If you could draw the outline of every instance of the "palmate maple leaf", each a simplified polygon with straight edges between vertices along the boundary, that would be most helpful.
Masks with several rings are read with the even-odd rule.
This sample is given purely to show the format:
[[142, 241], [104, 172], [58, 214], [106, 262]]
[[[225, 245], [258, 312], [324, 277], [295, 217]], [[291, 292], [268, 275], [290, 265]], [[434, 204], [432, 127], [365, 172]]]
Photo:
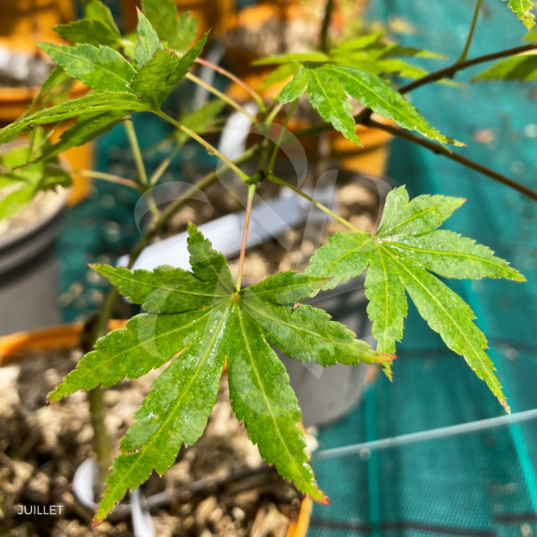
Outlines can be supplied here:
[[305, 300], [329, 282], [327, 278], [289, 272], [280, 273], [237, 292], [225, 257], [214, 249], [192, 223], [188, 225], [191, 272], [167, 266], [158, 267], [153, 272], [94, 264], [93, 269], [110, 280], [124, 296], [148, 312], [131, 318], [125, 329], [116, 330], [98, 341], [94, 350], [81, 359], [78, 365], [48, 397], [52, 403], [78, 390], [113, 385], [125, 378], [137, 378], [171, 360], [170, 365], [156, 380], [136, 416], [136, 420], [120, 443], [121, 454], [114, 460], [106, 488], [94, 521], [99, 524], [129, 489], [133, 490], [148, 479], [153, 470], [162, 475], [173, 465], [181, 446], [194, 444], [202, 434], [215, 401], [224, 364], [228, 362], [228, 377], [232, 407], [238, 419], [243, 421], [249, 437], [267, 463], [274, 464], [279, 473], [318, 502], [327, 503], [329, 498], [317, 487], [308, 459], [305, 437], [299, 425], [301, 412], [284, 366], [271, 346], [302, 362], [314, 361], [322, 366], [392, 361], [393, 355], [376, 353], [345, 326], [333, 321], [326, 312], [306, 305], [293, 309], [295, 304]]
[[[500, 383], [494, 374], [494, 365], [485, 352], [488, 344], [485, 336], [472, 321], [475, 317], [471, 309], [458, 295], [431, 273], [447, 278], [478, 280], [486, 277], [525, 281], [524, 277], [504, 260], [494, 257], [491, 250], [451, 231], [436, 229], [465, 201], [461, 198], [421, 195], [411, 201], [404, 186], [395, 189], [389, 193], [379, 229], [374, 235], [359, 232], [339, 233], [332, 236], [329, 243], [316, 251], [305, 273], [312, 275], [331, 278], [322, 288], [328, 289], [368, 270], [365, 282], [369, 318], [373, 321], [373, 335], [378, 342], [377, 351], [395, 353], [395, 343], [403, 338], [404, 319], [407, 313], [407, 292], [420, 314], [434, 331], [438, 333], [450, 349], [463, 356], [480, 379], [484, 380], [503, 406], [509, 411]], [[390, 376], [389, 363], [385, 367]]]

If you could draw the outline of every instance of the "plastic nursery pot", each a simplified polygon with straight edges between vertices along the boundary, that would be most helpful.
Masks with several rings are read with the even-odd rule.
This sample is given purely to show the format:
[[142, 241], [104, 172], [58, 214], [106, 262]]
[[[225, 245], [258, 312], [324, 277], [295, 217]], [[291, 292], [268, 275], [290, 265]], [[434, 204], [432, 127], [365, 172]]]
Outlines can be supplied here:
[[[389, 144], [393, 137], [392, 135], [384, 131], [360, 125], [356, 125], [356, 133], [362, 144], [362, 148], [348, 140], [337, 131], [331, 131], [329, 135], [332, 158], [338, 162], [344, 168], [359, 173], [376, 176], [383, 176], [386, 170], [389, 154]], [[374, 119], [379, 122], [393, 126], [397, 126], [394, 122], [385, 119], [374, 114]]]
[[72, 0], [0, 0], [0, 37], [18, 38], [28, 42], [30, 48], [37, 41], [58, 41], [59, 37], [53, 30], [54, 26], [72, 21], [73, 15]]
[[[25, 218], [24, 223], [10, 228], [0, 236], [0, 302], [3, 306], [0, 310], [0, 335], [13, 333], [25, 329], [31, 329], [56, 323], [60, 321], [57, 284], [58, 278], [54, 243], [58, 235], [61, 216], [67, 202], [69, 190], [61, 189], [56, 192], [49, 191], [43, 195], [42, 201], [35, 200], [13, 219]], [[29, 215], [26, 222], [25, 213]], [[35, 207], [36, 212], [31, 214]]]
[[[85, 323], [79, 322], [49, 327], [39, 330], [27, 331], [0, 337], [0, 368], [19, 359], [21, 351], [30, 350], [48, 351], [60, 347], [71, 347], [79, 342]], [[312, 500], [306, 496], [302, 502], [297, 520], [289, 526], [286, 537], [306, 537], [312, 510]], [[109, 325], [109, 331], [125, 327], [126, 321], [120, 320], [110, 320]]]
[[[236, 0], [176, 0], [179, 12], [182, 13], [189, 11], [198, 19], [198, 31], [197, 38], [199, 39], [206, 31], [210, 30], [214, 37], [218, 37], [224, 21], [227, 21], [234, 14]], [[122, 14], [126, 31], [133, 31], [137, 25], [137, 18], [136, 7], [140, 7], [140, 0], [121, 0], [122, 6]]]
[[[0, 129], [17, 119], [26, 111], [39, 91], [40, 87], [4, 87], [0, 85]], [[73, 169], [92, 169], [94, 159], [94, 144], [91, 142], [86, 145], [69, 149], [63, 155]], [[85, 199], [91, 190], [91, 183], [89, 178], [74, 174], [73, 183], [68, 204], [73, 205]], [[33, 54], [37, 51], [34, 43], [31, 48], [27, 48], [24, 41], [17, 39], [7, 41], [0, 38], [0, 46], [5, 47], [16, 53]], [[82, 96], [89, 90], [86, 86], [77, 80], [70, 91], [70, 98], [74, 99]], [[62, 134], [72, 126], [73, 121], [64, 121], [54, 132], [51, 138], [52, 143], [57, 142]]]

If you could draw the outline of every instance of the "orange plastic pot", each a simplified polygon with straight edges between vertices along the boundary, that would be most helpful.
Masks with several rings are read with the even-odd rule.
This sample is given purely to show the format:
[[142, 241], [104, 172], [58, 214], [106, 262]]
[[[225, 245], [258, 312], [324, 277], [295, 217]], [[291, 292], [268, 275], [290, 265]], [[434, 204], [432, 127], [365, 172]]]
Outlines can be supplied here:
[[36, 41], [58, 41], [59, 37], [53, 30], [54, 26], [71, 21], [73, 17], [73, 8], [71, 0], [0, 0], [0, 36], [19, 39], [28, 43], [29, 50]]
[[[232, 16], [235, 10], [235, 0], [175, 0], [180, 13], [190, 11], [198, 20], [198, 33], [197, 37], [200, 38], [206, 31], [211, 30], [214, 36], [218, 36], [224, 22]], [[122, 13], [124, 20], [125, 28], [129, 31], [133, 31], [137, 25], [137, 18], [136, 7], [140, 7], [140, 0], [122, 0]]]
[[[48, 351], [60, 347], [69, 347], [77, 344], [80, 340], [84, 326], [83, 322], [61, 325], [33, 331], [21, 332], [12, 335], [0, 337], [0, 368], [17, 360], [21, 351], [32, 349], [43, 351]], [[306, 537], [312, 510], [312, 502], [309, 497], [305, 497], [302, 502], [297, 521], [291, 524], [287, 533], [287, 537]], [[109, 324], [109, 331], [125, 327], [126, 321], [120, 320], [111, 320]]]

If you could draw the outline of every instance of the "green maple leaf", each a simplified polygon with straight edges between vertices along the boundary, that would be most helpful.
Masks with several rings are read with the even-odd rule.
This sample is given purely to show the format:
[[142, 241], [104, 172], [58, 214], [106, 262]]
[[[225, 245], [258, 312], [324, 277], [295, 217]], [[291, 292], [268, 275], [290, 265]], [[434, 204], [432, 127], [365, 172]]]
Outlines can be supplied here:
[[55, 26], [54, 31], [63, 38], [73, 43], [88, 44], [96, 46], [103, 45], [108, 46], [116, 49], [120, 44], [121, 35], [99, 20], [82, 19], [65, 25]]
[[81, 81], [89, 87], [96, 91], [126, 92], [135, 93], [130, 84], [136, 73], [135, 69], [118, 51], [106, 46], [96, 46], [88, 44], [77, 44], [70, 46], [47, 43], [41, 43], [37, 45], [45, 52], [72, 77]]
[[110, 8], [99, 0], [83, 0], [83, 8], [84, 18], [90, 20], [95, 20], [100, 22], [108, 28], [110, 32], [119, 37], [120, 37], [120, 32], [115, 22]]
[[193, 18], [189, 13], [184, 13], [178, 20], [177, 13], [177, 6], [174, 0], [142, 0], [142, 8], [144, 13], [157, 33], [163, 43], [170, 48], [183, 53], [195, 39], [197, 31], [197, 19]]
[[445, 136], [429, 125], [413, 105], [408, 101], [390, 84], [373, 73], [357, 67], [335, 63], [305, 61], [291, 81], [285, 86], [280, 95], [280, 103], [287, 103], [295, 100], [307, 92], [309, 101], [324, 119], [329, 122], [348, 139], [357, 144], [361, 144], [357, 136], [352, 106], [348, 97], [352, 97], [384, 118], [393, 120], [400, 126], [409, 130], [414, 130], [426, 137], [445, 143], [464, 145]]
[[517, 16], [518, 20], [522, 21], [525, 26], [529, 31], [535, 24], [535, 15], [533, 12], [535, 8], [535, 4], [534, 0], [508, 0], [508, 6]]
[[420, 196], [410, 201], [406, 189], [402, 187], [393, 190], [388, 196], [380, 227], [374, 235], [360, 232], [339, 233], [332, 236], [328, 245], [321, 247], [313, 256], [305, 273], [331, 279], [323, 288], [330, 288], [360, 274], [369, 267], [365, 282], [366, 294], [369, 300], [368, 313], [373, 323], [373, 335], [378, 342], [377, 351], [394, 353], [396, 342], [402, 340], [404, 320], [407, 312], [406, 291], [429, 326], [439, 334], [450, 349], [463, 356], [479, 378], [485, 381], [503, 406], [508, 407], [499, 382], [493, 373], [493, 363], [484, 351], [487, 346], [485, 335], [473, 324], [474, 315], [466, 303], [431, 272], [443, 277], [476, 280], [486, 277], [525, 281], [524, 277], [501, 259], [494, 257], [491, 250], [448, 230], [435, 230], [463, 203], [462, 199], [439, 196]]
[[[68, 173], [61, 169], [59, 161], [56, 157], [43, 159], [31, 165], [26, 165], [32, 156], [30, 146], [18, 146], [0, 154], [0, 189], [9, 192], [0, 201], [0, 220], [11, 218], [33, 199], [38, 192], [52, 189], [57, 186], [67, 187], [71, 185], [71, 179]], [[39, 146], [43, 141], [43, 134], [41, 129], [36, 136], [35, 145]]]
[[472, 82], [492, 80], [501, 80], [512, 81], [516, 80], [523, 81], [537, 80], [537, 54], [534, 53], [515, 56], [498, 62], [493, 65], [473, 78]]
[[96, 523], [100, 522], [129, 489], [134, 489], [146, 480], [154, 469], [163, 475], [174, 462], [181, 446], [193, 444], [202, 434], [215, 401], [224, 364], [227, 359], [231, 401], [238, 419], [243, 421], [250, 439], [257, 445], [264, 460], [275, 465], [279, 473], [317, 501], [328, 502], [327, 498], [317, 486], [308, 461], [305, 438], [298, 424], [302, 416], [284, 366], [270, 345], [274, 345], [293, 358], [304, 362], [315, 361], [323, 365], [389, 362], [393, 356], [375, 352], [343, 325], [332, 321], [326, 313], [309, 306], [295, 306], [329, 282], [326, 278], [288, 272], [270, 277], [258, 284], [237, 292], [225, 257], [214, 249], [194, 225], [190, 223], [188, 244], [192, 271], [163, 266], [152, 272], [98, 265], [92, 268], [116, 285], [120, 293], [148, 311], [131, 319], [125, 329], [115, 331], [98, 341], [96, 346], [48, 397], [53, 402], [80, 389], [92, 389], [99, 385], [110, 386], [125, 378], [136, 378], [172, 360], [166, 370], [159, 376], [136, 416], [137, 420], [120, 444], [122, 453], [113, 461], [113, 470], [96, 516]]
[[33, 125], [45, 125], [60, 122], [68, 119], [95, 116], [101, 113], [120, 110], [137, 111], [151, 111], [149, 106], [135, 95], [131, 93], [113, 92], [104, 92], [100, 93], [90, 93], [82, 97], [75, 99], [26, 115], [0, 130], [0, 144], [6, 143], [13, 140]]

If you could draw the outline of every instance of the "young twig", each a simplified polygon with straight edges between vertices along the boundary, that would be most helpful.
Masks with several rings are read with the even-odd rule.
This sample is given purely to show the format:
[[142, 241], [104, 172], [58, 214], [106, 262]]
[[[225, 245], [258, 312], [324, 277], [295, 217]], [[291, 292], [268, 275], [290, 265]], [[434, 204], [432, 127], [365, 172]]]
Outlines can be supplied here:
[[140, 185], [132, 180], [115, 175], [107, 173], [90, 170], [80, 169], [71, 170], [73, 174], [78, 175], [85, 177], [108, 181], [116, 184], [120, 184], [128, 187], [138, 191], [142, 190]]
[[209, 153], [217, 156], [245, 181], [248, 181], [248, 176], [226, 157], [213, 146], [196, 133], [165, 113], [161, 111], [156, 114], [163, 119], [170, 123], [205, 147]]
[[131, 117], [129, 116], [124, 122], [125, 129], [128, 137], [132, 152], [134, 157], [135, 163], [139, 177], [140, 183], [145, 186], [149, 185], [147, 175], [142, 155], [136, 134], [133, 122]]
[[451, 151], [443, 146], [411, 133], [407, 130], [399, 129], [390, 125], [377, 122], [371, 119], [367, 123], [372, 127], [388, 132], [393, 135], [399, 137], [426, 148], [436, 153], [461, 164], [503, 184], [537, 201], [537, 192], [507, 177]]
[[342, 224], [353, 231], [358, 232], [363, 232], [360, 230], [345, 219], [308, 195], [300, 190], [289, 183], [273, 175], [270, 175], [266, 177], [274, 183], [279, 184], [286, 187], [290, 189], [299, 195], [324, 212], [329, 215]]
[[206, 83], [202, 80], [194, 75], [189, 73], [184, 77], [193, 82], [203, 88], [212, 93], [220, 99], [236, 110], [245, 115], [253, 122], [251, 123], [256, 123], [257, 119], [246, 110], [238, 103], [230, 97], [212, 86]]
[[239, 78], [234, 75], [225, 69], [202, 58], [198, 57], [195, 61], [197, 63], [209, 67], [219, 73], [226, 77], [240, 86], [248, 93], [251, 95], [258, 105], [261, 113], [263, 114], [265, 111], [265, 106], [263, 100], [260, 95], [247, 84]]
[[320, 40], [320, 47], [323, 52], [328, 52], [329, 48], [329, 31], [331, 23], [332, 15], [334, 7], [334, 0], [327, 0], [326, 3], [323, 21], [321, 29]]
[[245, 258], [247, 239], [252, 208], [253, 200], [257, 185], [253, 184], [248, 186], [248, 198], [244, 226], [242, 242], [240, 254], [239, 266], [236, 284], [236, 290], [237, 292], [241, 290], [241, 286], [244, 262]]
[[298, 98], [292, 104], [292, 105], [281, 129], [273, 150], [273, 152], [269, 164], [267, 168], [267, 173], [272, 174], [274, 166], [277, 156], [278, 152], [282, 145], [284, 139], [288, 124], [295, 110], [298, 103]]
[[473, 37], [474, 33], [482, 2], [482, 0], [476, 0], [476, 4], [475, 6], [473, 18], [464, 49], [457, 63], [459, 64], [465, 61], [467, 57]]

